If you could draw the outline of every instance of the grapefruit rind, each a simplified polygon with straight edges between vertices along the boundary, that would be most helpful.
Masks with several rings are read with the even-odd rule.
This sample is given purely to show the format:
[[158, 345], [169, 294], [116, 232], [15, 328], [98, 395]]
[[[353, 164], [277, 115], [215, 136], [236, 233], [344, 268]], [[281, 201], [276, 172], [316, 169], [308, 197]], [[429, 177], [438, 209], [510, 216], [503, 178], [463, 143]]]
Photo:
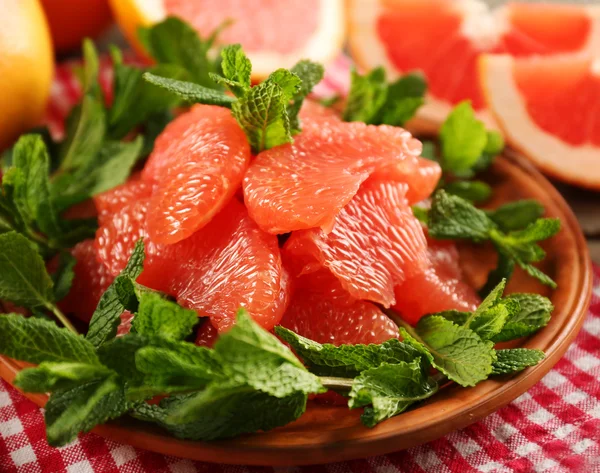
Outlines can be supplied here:
[[[591, 145], [573, 146], [540, 128], [532, 119], [527, 110], [526, 104], [517, 86], [514, 74], [515, 59], [507, 55], [482, 55], [479, 63], [481, 84], [488, 106], [503, 131], [509, 144], [524, 154], [543, 171], [563, 181], [591, 189], [600, 190], [600, 149]], [[557, 61], [575, 60], [566, 56], [556, 57]]]

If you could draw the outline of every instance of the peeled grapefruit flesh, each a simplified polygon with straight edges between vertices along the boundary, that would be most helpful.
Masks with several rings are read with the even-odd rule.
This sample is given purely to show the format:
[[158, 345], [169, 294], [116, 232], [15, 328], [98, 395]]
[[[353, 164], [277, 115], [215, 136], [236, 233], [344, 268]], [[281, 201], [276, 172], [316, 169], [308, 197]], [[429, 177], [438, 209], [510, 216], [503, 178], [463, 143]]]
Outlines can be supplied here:
[[597, 117], [600, 106], [600, 61], [580, 56], [563, 56], [536, 58], [513, 58], [509, 56], [489, 56], [481, 57], [480, 77], [489, 107], [506, 136], [508, 142], [528, 157], [543, 171], [561, 180], [592, 189], [600, 190], [600, 121]]
[[76, 264], [74, 270], [75, 275], [72, 286], [68, 294], [59, 304], [60, 308], [67, 314], [72, 314], [79, 319], [85, 322], [89, 322], [102, 295], [110, 285], [114, 279], [113, 274], [109, 272], [108, 268], [97, 259], [94, 243], [94, 240], [86, 240], [77, 244], [70, 252], [76, 260]]
[[472, 311], [476, 309], [480, 300], [475, 290], [464, 281], [459, 262], [459, 255], [455, 245], [450, 242], [438, 242], [429, 240], [427, 252], [430, 263], [426, 270], [415, 275], [395, 288], [396, 302], [393, 308], [410, 324], [416, 324], [421, 317], [427, 314], [449, 310]]
[[245, 307], [257, 322], [267, 329], [273, 328], [280, 320], [287, 302], [287, 280], [283, 271], [277, 238], [262, 231], [249, 217], [243, 205], [234, 199], [205, 226], [190, 237], [176, 244], [166, 245], [155, 243], [145, 230], [145, 222], [149, 214], [151, 199], [142, 199], [129, 204], [116, 213], [97, 231], [96, 246], [99, 258], [115, 275], [123, 269], [139, 237], [145, 237], [146, 259], [143, 272], [137, 280], [142, 284], [174, 296], [181, 305], [196, 310], [200, 316], [209, 316], [213, 325], [220, 331], [226, 330], [234, 323], [236, 311], [241, 307]]
[[354, 298], [372, 301], [389, 307], [395, 303], [394, 287], [425, 268], [427, 264], [427, 246], [421, 223], [414, 217], [406, 199], [407, 184], [387, 181], [369, 181], [363, 185], [351, 202], [340, 211], [331, 232], [327, 233], [321, 229], [311, 229], [293, 232], [283, 248], [287, 257], [302, 263], [292, 276], [300, 276], [317, 270], [322, 266], [330, 270], [339, 280], [343, 288]]
[[422, 70], [428, 81], [429, 101], [418, 113], [425, 127], [441, 123], [452, 105], [464, 100], [470, 100], [482, 119], [492, 126], [494, 122], [485, 111], [485, 103], [478, 79], [477, 62], [481, 53], [507, 53], [518, 56], [542, 55], [571, 52], [594, 52], [600, 45], [600, 8], [596, 6], [581, 6], [511, 3], [495, 11], [490, 11], [483, 1], [472, 0], [351, 0], [349, 6], [349, 40], [353, 57], [362, 68], [370, 69], [383, 64], [392, 77], [414, 70]]
[[100, 225], [125, 206], [139, 199], [143, 199], [150, 196], [152, 188], [150, 184], [142, 180], [140, 175], [137, 174], [130, 177], [128, 181], [112, 189], [98, 195], [93, 198]]
[[212, 0], [111, 0], [111, 5], [116, 19], [130, 41], [140, 49], [140, 44], [136, 37], [139, 26], [148, 26], [163, 20], [168, 16], [175, 16], [187, 21], [205, 38], [227, 20], [232, 20], [231, 24], [223, 30], [218, 39], [223, 44], [240, 43], [251, 59], [254, 79], [261, 79], [279, 67], [289, 68], [299, 60], [305, 58], [324, 63], [334, 59], [340, 52], [344, 38], [344, 0], [257, 0], [250, 2], [235, 0], [223, 0], [216, 2]]
[[299, 277], [295, 282], [295, 290], [290, 305], [281, 321], [281, 325], [303, 336], [321, 343], [330, 343], [335, 345], [381, 343], [392, 338], [398, 338], [398, 327], [377, 306], [369, 302], [354, 299], [343, 289], [339, 281], [325, 268], [321, 267], [319, 270]]
[[424, 198], [436, 186], [440, 173], [437, 163], [425, 163], [417, 157], [421, 151], [421, 143], [404, 130], [398, 127], [366, 125], [360, 122], [347, 123], [315, 104], [310, 104], [301, 115], [304, 130], [294, 138], [294, 143], [280, 146], [261, 152], [249, 167], [243, 182], [244, 199], [250, 215], [264, 231], [277, 234], [317, 227], [330, 231], [340, 210], [351, 200], [365, 180], [374, 173], [404, 182], [419, 181], [417, 186], [410, 185], [411, 192], [408, 197], [418, 201]]
[[208, 223], [231, 199], [240, 185], [250, 160], [250, 147], [244, 133], [227, 108], [207, 105], [196, 105], [170, 123], [155, 141], [154, 148], [142, 173], [143, 180], [153, 185], [153, 196], [149, 205], [150, 218], [147, 227], [149, 234], [156, 243], [171, 244], [183, 240]]

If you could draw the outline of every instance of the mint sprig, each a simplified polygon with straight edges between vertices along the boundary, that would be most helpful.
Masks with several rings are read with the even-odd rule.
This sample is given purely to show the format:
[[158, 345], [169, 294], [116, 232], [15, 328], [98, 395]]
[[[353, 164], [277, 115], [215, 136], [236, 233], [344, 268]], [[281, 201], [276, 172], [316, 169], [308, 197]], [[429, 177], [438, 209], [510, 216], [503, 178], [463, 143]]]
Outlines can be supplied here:
[[[499, 277], [509, 277], [514, 264], [518, 265], [530, 275], [546, 285], [556, 288], [555, 282], [531, 264], [540, 261], [545, 257], [545, 251], [537, 244], [555, 235], [560, 229], [560, 220], [550, 218], [539, 218], [531, 223], [524, 229], [505, 232], [493, 221], [488, 212], [475, 208], [470, 202], [457, 196], [449, 195], [443, 190], [439, 190], [434, 195], [427, 220], [430, 237], [441, 239], [454, 239], [467, 240], [479, 243], [490, 241], [498, 251], [499, 257], [498, 269], [490, 275], [491, 284], [486, 284], [486, 289], [491, 289]], [[522, 221], [522, 215], [515, 214], [520, 222], [514, 226], [520, 226]], [[505, 221], [510, 218], [504, 214]], [[504, 221], [504, 228], [509, 225]]]
[[351, 85], [343, 115], [344, 121], [359, 121], [377, 125], [384, 124], [396, 126], [402, 126], [415, 115], [418, 109], [424, 102], [424, 97], [427, 87], [424, 78], [417, 74], [408, 74], [391, 83], [387, 82], [385, 71], [382, 67], [374, 69], [364, 76], [353, 70], [351, 74]]

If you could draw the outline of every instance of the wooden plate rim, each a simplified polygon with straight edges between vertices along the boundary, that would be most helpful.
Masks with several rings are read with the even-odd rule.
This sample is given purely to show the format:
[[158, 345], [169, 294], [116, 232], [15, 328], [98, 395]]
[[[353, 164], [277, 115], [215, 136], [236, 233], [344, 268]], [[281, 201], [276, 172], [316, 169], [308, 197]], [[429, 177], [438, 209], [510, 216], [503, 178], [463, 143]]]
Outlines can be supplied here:
[[[164, 454], [184, 457], [195, 460], [231, 464], [270, 465], [274, 466], [315, 464], [346, 460], [389, 453], [430, 441], [475, 422], [507, 404], [526, 391], [543, 377], [560, 359], [581, 328], [589, 306], [592, 290], [592, 267], [585, 239], [575, 216], [558, 191], [529, 163], [515, 151], [507, 150], [501, 165], [523, 171], [546, 193], [561, 217], [563, 227], [575, 240], [576, 254], [569, 263], [570, 281], [567, 291], [569, 296], [566, 310], [570, 315], [561, 326], [548, 333], [544, 330], [527, 340], [522, 347], [543, 349], [548, 355], [540, 364], [506, 381], [488, 380], [469, 390], [469, 397], [476, 400], [460, 405], [460, 394], [465, 389], [455, 386], [445, 389], [430, 402], [381, 424], [374, 429], [354, 426], [326, 432], [315, 432], [315, 438], [298, 435], [293, 430], [286, 432], [278, 430], [219, 442], [197, 442], [180, 440], [167, 435], [155, 427], [140, 424], [135, 421], [116, 422], [97, 427], [92, 431], [108, 439]], [[23, 366], [14, 360], [0, 356], [0, 376], [10, 383]], [[38, 405], [43, 407], [48, 397], [44, 395], [24, 394]]]

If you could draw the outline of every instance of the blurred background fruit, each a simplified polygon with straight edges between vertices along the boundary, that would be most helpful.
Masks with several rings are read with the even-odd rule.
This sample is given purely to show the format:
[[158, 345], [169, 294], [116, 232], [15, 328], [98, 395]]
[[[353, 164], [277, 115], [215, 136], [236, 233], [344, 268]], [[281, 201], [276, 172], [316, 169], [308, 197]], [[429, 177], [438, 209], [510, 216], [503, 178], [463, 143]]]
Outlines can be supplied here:
[[112, 14], [107, 0], [40, 0], [48, 22], [54, 47], [57, 53], [61, 53], [80, 50], [82, 40], [87, 37], [96, 39], [112, 22]]
[[53, 71], [53, 51], [48, 27], [38, 0], [0, 0], [0, 82], [0, 148], [5, 148], [21, 133], [38, 124], [43, 117], [49, 95]]
[[228, 0], [155, 0], [151, 1], [131, 0], [110, 0], [115, 18], [131, 43], [140, 51], [141, 46], [137, 38], [137, 31], [140, 26], [148, 26], [164, 19], [168, 16], [176, 16], [192, 24], [204, 39], [227, 20], [232, 21], [219, 36], [219, 41], [226, 44], [241, 43], [252, 62], [253, 68], [253, 79], [258, 80], [280, 67], [290, 67], [300, 59], [307, 58], [326, 64], [338, 55], [343, 45], [345, 20], [344, 9], [344, 0], [256, 0], [250, 1]]
[[380, 65], [384, 65], [391, 77], [413, 70], [421, 70], [428, 80], [429, 98], [427, 105], [420, 110], [423, 126], [434, 128], [441, 123], [452, 105], [468, 99], [488, 124], [493, 124], [493, 119], [488, 113], [478, 78], [478, 57], [484, 53], [507, 53], [517, 57], [563, 53], [592, 53], [600, 50], [600, 6], [582, 6], [562, 4], [511, 2], [493, 11], [481, 0], [349, 0], [349, 43], [353, 58], [362, 68], [368, 70]]

